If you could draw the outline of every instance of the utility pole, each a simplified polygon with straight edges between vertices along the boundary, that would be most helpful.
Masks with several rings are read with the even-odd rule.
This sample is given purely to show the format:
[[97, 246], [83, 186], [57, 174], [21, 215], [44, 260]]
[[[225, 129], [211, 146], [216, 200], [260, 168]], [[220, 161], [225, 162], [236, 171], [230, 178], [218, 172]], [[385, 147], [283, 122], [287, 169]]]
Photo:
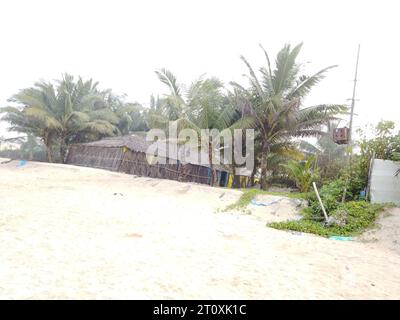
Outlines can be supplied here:
[[[356, 88], [358, 80], [357, 78], [358, 76], [359, 54], [360, 56], [360, 45], [359, 43], [358, 47], [356, 64], [354, 81], [353, 88], [353, 92], [351, 102], [351, 106], [350, 119], [348, 137], [348, 150], [347, 159], [349, 170], [349, 175], [351, 172], [351, 163], [353, 152], [352, 134], [353, 124], [354, 109], [355, 105]], [[342, 197], [342, 203], [346, 202], [345, 201], [348, 185], [350, 180], [350, 176], [348, 176], [346, 180], [346, 182]]]
[[351, 101], [351, 111], [350, 115], [349, 132], [349, 159], [348, 158], [349, 163], [351, 163], [352, 153], [353, 155], [352, 141], [352, 137], [353, 119], [355, 103], [356, 99], [355, 100], [356, 93], [356, 89], [358, 78], [357, 80], [358, 72], [359, 59], [360, 51], [360, 45], [358, 45], [357, 57], [356, 64], [355, 75], [353, 89], [353, 93]]

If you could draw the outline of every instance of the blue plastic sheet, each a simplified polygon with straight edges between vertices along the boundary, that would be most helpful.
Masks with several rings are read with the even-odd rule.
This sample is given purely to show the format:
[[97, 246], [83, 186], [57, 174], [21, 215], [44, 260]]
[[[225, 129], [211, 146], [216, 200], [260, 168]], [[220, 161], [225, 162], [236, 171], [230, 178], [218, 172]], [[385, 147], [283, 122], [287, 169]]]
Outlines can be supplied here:
[[261, 206], [269, 206], [274, 204], [280, 201], [281, 200], [277, 200], [269, 202], [265, 202], [257, 201], [254, 199], [252, 199], [251, 202], [252, 205]]
[[26, 165], [27, 164], [27, 160], [20, 160], [19, 165], [18, 163], [17, 167], [22, 167]]
[[347, 241], [353, 241], [353, 238], [352, 237], [338, 236], [332, 236], [328, 238], [332, 240]]

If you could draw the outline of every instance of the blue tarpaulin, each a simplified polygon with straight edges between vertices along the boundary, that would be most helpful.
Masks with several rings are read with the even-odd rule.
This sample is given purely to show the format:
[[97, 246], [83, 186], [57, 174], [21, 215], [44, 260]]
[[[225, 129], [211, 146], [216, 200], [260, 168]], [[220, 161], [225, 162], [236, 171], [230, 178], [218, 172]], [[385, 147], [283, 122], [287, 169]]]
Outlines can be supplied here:
[[26, 165], [27, 164], [27, 160], [20, 160], [19, 165], [18, 163], [17, 167], [22, 167]]
[[258, 201], [254, 199], [252, 199], [251, 202], [252, 205], [261, 206], [268, 206], [276, 203], [280, 201], [281, 199], [276, 200], [268, 202], [264, 201]]

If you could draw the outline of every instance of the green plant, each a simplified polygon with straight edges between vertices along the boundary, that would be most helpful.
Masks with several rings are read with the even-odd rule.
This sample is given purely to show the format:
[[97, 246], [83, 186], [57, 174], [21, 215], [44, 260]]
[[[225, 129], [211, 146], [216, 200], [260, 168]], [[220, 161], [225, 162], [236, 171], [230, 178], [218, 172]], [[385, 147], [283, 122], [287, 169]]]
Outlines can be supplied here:
[[[35, 83], [33, 87], [22, 89], [9, 100], [17, 105], [0, 108], [0, 113], [6, 113], [1, 119], [9, 122], [11, 130], [32, 135], [41, 139], [46, 148], [48, 161], [52, 163], [55, 158], [53, 151], [57, 146], [60, 162], [64, 161], [68, 146], [72, 143], [91, 141], [121, 133], [128, 133], [130, 129], [145, 129], [144, 122], [141, 118], [143, 111], [138, 104], [125, 104], [120, 97], [113, 95], [110, 90], [100, 91], [97, 87], [97, 83], [91, 80], [85, 81], [81, 78], [75, 79], [72, 75], [64, 74], [60, 80], [54, 83], [42, 81]], [[138, 123], [136, 127], [133, 122]]]
[[293, 48], [287, 44], [277, 53], [275, 68], [271, 64], [267, 52], [263, 49], [268, 66], [260, 68], [261, 76], [257, 76], [250, 64], [243, 56], [242, 59], [249, 71], [250, 88], [246, 89], [236, 83], [232, 83], [241, 93], [246, 102], [246, 116], [252, 120], [252, 126], [256, 129], [260, 147], [261, 188], [267, 190], [267, 180], [268, 158], [273, 144], [289, 140], [293, 137], [315, 136], [322, 134], [321, 125], [335, 119], [337, 114], [345, 111], [346, 107], [339, 105], [321, 105], [302, 108], [302, 103], [313, 87], [323, 79], [327, 71], [335, 66], [328, 67], [309, 77], [300, 73], [304, 68], [296, 61], [302, 47], [302, 43]]
[[282, 165], [288, 172], [290, 177], [292, 177], [295, 181], [297, 186], [302, 193], [308, 192], [312, 183], [317, 180], [318, 180], [319, 176], [318, 172], [312, 169], [312, 167], [315, 161], [315, 157], [311, 156], [304, 162], [300, 162], [292, 160], [288, 161], [288, 163]]
[[391, 206], [387, 204], [373, 204], [363, 201], [351, 201], [336, 207], [338, 208], [329, 215], [335, 217], [342, 216], [346, 212], [346, 224], [341, 226], [337, 225], [326, 226], [323, 222], [315, 220], [311, 216], [307, 215], [302, 219], [298, 221], [292, 221], [273, 223], [268, 224], [269, 227], [282, 230], [289, 230], [308, 233], [311, 233], [326, 237], [337, 235], [340, 236], [352, 236], [361, 233], [374, 224], [380, 212], [386, 207]]
[[[207, 150], [208, 156], [208, 160], [211, 172], [210, 184], [214, 185], [216, 174], [214, 167], [215, 157], [221, 154], [220, 141], [212, 137], [213, 134], [212, 129], [217, 129], [221, 132], [226, 129], [230, 130], [242, 128], [248, 122], [237, 121], [235, 109], [228, 103], [222, 91], [223, 85], [219, 79], [213, 77], [209, 78], [200, 77], [190, 85], [188, 89], [184, 91], [184, 87], [178, 85], [177, 80], [173, 73], [165, 69], [162, 69], [156, 72], [161, 82], [167, 85], [169, 92], [159, 103], [159, 111], [154, 110], [149, 117], [150, 127], [165, 128], [172, 120], [177, 127], [178, 134], [184, 129], [189, 128], [197, 132], [198, 139], [197, 144], [205, 150]], [[211, 130], [209, 139], [203, 139], [202, 134], [203, 129]]]
[[[340, 204], [343, 191], [345, 183], [342, 179], [337, 179], [325, 185], [319, 190], [320, 197], [328, 214], [336, 209]], [[323, 213], [318, 200], [314, 192], [309, 192], [307, 198], [309, 203], [309, 207], [305, 209], [304, 214], [315, 220], [323, 220]]]
[[400, 150], [400, 133], [394, 134], [394, 122], [390, 121], [382, 121], [374, 128], [371, 129], [374, 130], [374, 138], [370, 139], [366, 137], [366, 133], [362, 130], [359, 130], [359, 135], [362, 137], [358, 143], [360, 150], [359, 154], [354, 155], [350, 166], [346, 167], [342, 172], [341, 176], [345, 179], [349, 178], [348, 192], [348, 198], [353, 199], [357, 199], [360, 191], [365, 189], [367, 185], [370, 161], [373, 156], [378, 159], [397, 161]]
[[339, 178], [340, 173], [346, 164], [346, 152], [347, 146], [335, 143], [333, 140], [334, 131], [339, 127], [340, 121], [331, 121], [326, 124], [326, 134], [320, 135], [314, 143], [311, 143], [305, 140], [300, 140], [299, 148], [306, 154], [310, 154], [316, 156], [316, 166], [319, 170], [321, 181], [328, 183], [333, 180]]

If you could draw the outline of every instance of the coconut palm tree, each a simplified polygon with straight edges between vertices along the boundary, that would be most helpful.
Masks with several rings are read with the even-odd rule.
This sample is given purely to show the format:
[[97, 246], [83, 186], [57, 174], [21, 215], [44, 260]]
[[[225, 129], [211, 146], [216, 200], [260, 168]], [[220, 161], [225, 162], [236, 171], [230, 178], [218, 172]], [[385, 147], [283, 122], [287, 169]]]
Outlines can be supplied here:
[[104, 101], [104, 94], [97, 90], [97, 84], [91, 80], [83, 81], [80, 77], [76, 82], [71, 75], [65, 74], [55, 85], [43, 81], [35, 83], [34, 87], [23, 89], [9, 100], [18, 106], [2, 108], [0, 111], [5, 113], [3, 119], [11, 124], [10, 130], [32, 134], [42, 139], [47, 149], [48, 162], [53, 162], [53, 146], [58, 143], [61, 162], [64, 161], [68, 144], [74, 142], [82, 140], [84, 136], [93, 135], [97, 137], [101, 136], [112, 135], [118, 132], [116, 125], [118, 118], [107, 106]]
[[170, 92], [156, 103], [153, 97], [153, 112], [151, 115], [150, 126], [165, 129], [169, 121], [174, 121], [178, 129], [178, 133], [183, 129], [189, 128], [194, 130], [197, 134], [198, 138], [198, 147], [207, 150], [208, 156], [208, 160], [211, 172], [210, 184], [214, 186], [215, 180], [215, 174], [214, 165], [216, 158], [218, 158], [222, 149], [218, 147], [220, 141], [214, 137], [211, 131], [207, 139], [201, 139], [201, 133], [203, 129], [216, 129], [221, 131], [232, 126], [234, 117], [235, 111], [229, 104], [227, 99], [222, 92], [223, 86], [222, 82], [216, 78], [206, 78], [202, 76], [195, 80], [186, 90], [184, 86], [178, 85], [177, 79], [173, 73], [165, 69], [162, 69], [156, 72], [160, 80], [167, 85]]
[[253, 122], [253, 127], [257, 130], [260, 143], [261, 158], [260, 162], [261, 172], [261, 189], [267, 189], [267, 164], [272, 144], [295, 137], [315, 136], [322, 133], [320, 126], [330, 120], [335, 119], [335, 115], [346, 110], [343, 105], [321, 105], [303, 108], [302, 102], [314, 86], [322, 80], [326, 72], [335, 66], [325, 68], [311, 76], [301, 75], [302, 65], [297, 63], [296, 60], [303, 44], [296, 45], [293, 49], [287, 43], [279, 52], [273, 70], [267, 53], [261, 46], [266, 58], [267, 66], [260, 68], [261, 77], [259, 78], [247, 60], [242, 56], [241, 58], [249, 70], [247, 77], [250, 82], [250, 88], [245, 88], [233, 81], [232, 85], [240, 91], [248, 103], [247, 117], [251, 118]]

